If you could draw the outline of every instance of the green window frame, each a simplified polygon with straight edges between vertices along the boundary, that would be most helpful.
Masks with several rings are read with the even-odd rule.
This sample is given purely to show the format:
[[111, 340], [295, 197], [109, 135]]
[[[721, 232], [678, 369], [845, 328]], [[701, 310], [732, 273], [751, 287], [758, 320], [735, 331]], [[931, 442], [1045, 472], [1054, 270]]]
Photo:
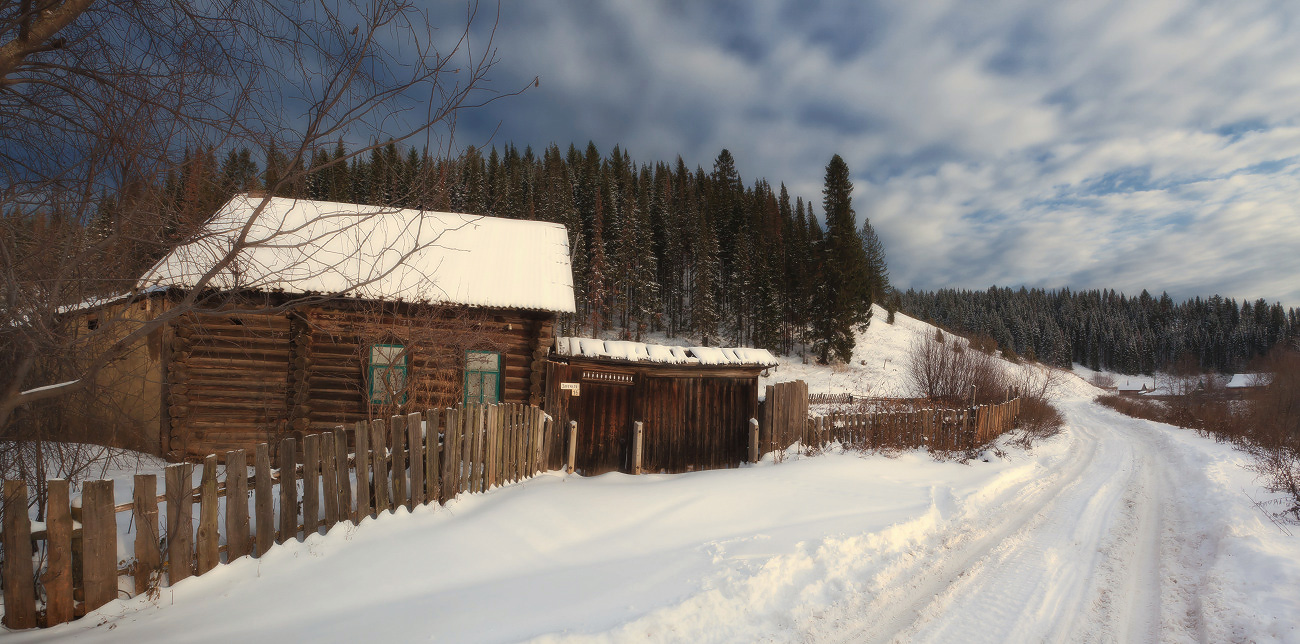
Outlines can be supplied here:
[[398, 404], [405, 404], [407, 398], [408, 368], [408, 357], [405, 352], [405, 347], [400, 344], [373, 344], [370, 349], [370, 355], [367, 378], [370, 400], [373, 404], [392, 404], [390, 392], [401, 392]]
[[503, 382], [503, 367], [504, 357], [501, 353], [486, 351], [467, 351], [466, 360], [464, 398], [465, 404], [495, 404], [500, 402]]

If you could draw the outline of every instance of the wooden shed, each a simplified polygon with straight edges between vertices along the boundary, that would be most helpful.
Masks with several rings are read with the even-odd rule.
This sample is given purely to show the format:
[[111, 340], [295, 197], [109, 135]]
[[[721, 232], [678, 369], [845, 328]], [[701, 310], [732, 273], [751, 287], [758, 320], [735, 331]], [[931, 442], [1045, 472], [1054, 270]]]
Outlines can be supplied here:
[[642, 469], [647, 472], [681, 472], [739, 466], [747, 457], [750, 419], [758, 415], [758, 377], [777, 362], [766, 350], [742, 348], [686, 347], [560, 337], [547, 367], [546, 408], [561, 429], [576, 420], [578, 431], [575, 465], [579, 473], [594, 475], [610, 471], [633, 472], [634, 423], [642, 422]]
[[[127, 325], [165, 319], [150, 335], [130, 375], [113, 374], [111, 385], [144, 433], [143, 445], [129, 446], [177, 459], [192, 458], [293, 435], [331, 429], [340, 424], [464, 402], [511, 402], [540, 404], [544, 395], [544, 362], [552, 341], [556, 315], [575, 310], [566, 229], [550, 223], [289, 199], [239, 196], [213, 217], [199, 241], [175, 249], [140, 280], [138, 294], [81, 312], [81, 323], [93, 328], [104, 321]], [[256, 220], [232, 262], [224, 268], [213, 263], [225, 256], [251, 216]]]

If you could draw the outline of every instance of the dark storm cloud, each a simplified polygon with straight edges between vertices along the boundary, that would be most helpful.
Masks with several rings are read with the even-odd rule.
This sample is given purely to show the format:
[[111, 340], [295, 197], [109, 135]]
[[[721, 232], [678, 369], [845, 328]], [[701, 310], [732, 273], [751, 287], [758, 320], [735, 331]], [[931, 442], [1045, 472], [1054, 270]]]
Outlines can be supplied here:
[[856, 210], [876, 225], [889, 251], [892, 276], [901, 286], [986, 288], [991, 283], [1163, 290], [1181, 297], [1218, 291], [1238, 297], [1267, 297], [1300, 306], [1300, 177], [1293, 157], [1300, 144], [1300, 41], [1295, 27], [1300, 5], [1288, 2], [1166, 0], [1137, 2], [711, 3], [665, 2], [512, 3], [502, 6], [494, 87], [514, 89], [540, 76], [540, 87], [468, 115], [457, 134], [459, 141], [532, 144], [596, 142], [604, 153], [617, 143], [642, 162], [683, 158], [708, 169], [720, 149], [731, 149], [744, 178], [786, 182], [793, 193], [818, 201], [825, 162], [839, 152], [854, 172]]

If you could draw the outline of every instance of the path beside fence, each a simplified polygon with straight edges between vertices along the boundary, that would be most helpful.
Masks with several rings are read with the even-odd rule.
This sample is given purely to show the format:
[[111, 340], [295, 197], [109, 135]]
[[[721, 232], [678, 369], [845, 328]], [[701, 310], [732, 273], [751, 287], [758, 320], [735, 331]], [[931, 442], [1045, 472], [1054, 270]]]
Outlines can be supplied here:
[[[132, 502], [114, 505], [113, 480], [85, 482], [80, 507], [70, 506], [68, 481], [50, 480], [46, 523], [34, 533], [28, 517], [28, 490], [23, 481], [4, 481], [3, 522], [4, 625], [12, 629], [53, 626], [90, 612], [119, 596], [119, 575], [137, 594], [151, 592], [243, 556], [260, 556], [277, 544], [302, 539], [345, 521], [356, 522], [404, 507], [443, 502], [463, 492], [481, 492], [499, 484], [521, 480], [560, 466], [549, 462], [552, 441], [558, 440], [550, 419], [541, 409], [516, 404], [472, 405], [357, 423], [353, 428], [305, 436], [300, 443], [289, 437], [275, 445], [260, 444], [253, 455], [239, 449], [205, 458], [198, 490], [193, 489], [193, 463], [167, 466], [160, 496], [156, 474], [135, 475]], [[135, 526], [134, 557], [120, 567], [116, 514], [130, 512]]]

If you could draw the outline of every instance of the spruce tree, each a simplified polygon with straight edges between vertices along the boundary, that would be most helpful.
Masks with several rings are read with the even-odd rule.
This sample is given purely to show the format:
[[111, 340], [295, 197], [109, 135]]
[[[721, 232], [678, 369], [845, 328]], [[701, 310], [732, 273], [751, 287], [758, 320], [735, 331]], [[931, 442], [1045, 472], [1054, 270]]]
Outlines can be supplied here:
[[847, 165], [839, 155], [834, 155], [826, 169], [823, 200], [827, 229], [824, 254], [823, 283], [818, 295], [817, 312], [814, 322], [814, 349], [819, 360], [824, 363], [830, 360], [849, 361], [855, 344], [855, 332], [865, 329], [870, 322], [871, 308], [871, 291], [866, 258], [861, 238], [857, 231], [851, 197], [853, 187]]

